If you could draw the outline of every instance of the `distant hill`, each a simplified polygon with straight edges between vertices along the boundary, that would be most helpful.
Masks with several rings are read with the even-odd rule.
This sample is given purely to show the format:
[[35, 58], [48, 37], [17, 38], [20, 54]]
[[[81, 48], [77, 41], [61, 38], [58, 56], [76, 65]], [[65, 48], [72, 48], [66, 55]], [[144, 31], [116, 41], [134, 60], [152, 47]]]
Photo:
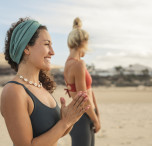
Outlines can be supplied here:
[[[95, 69], [95, 67], [94, 66], [87, 69], [90, 71], [93, 80], [92, 85], [95, 86], [108, 86], [106, 87], [113, 86], [118, 86], [122, 87], [129, 86], [141, 86], [139, 85], [146, 86], [152, 86], [152, 69], [146, 66], [138, 64], [134, 64], [127, 67], [122, 67], [120, 66], [105, 70], [99, 69]], [[0, 86], [4, 86], [6, 82], [10, 80], [10, 77], [12, 77], [12, 75], [15, 75], [15, 71], [12, 69], [10, 67], [5, 60], [4, 55], [5, 54], [0, 53]], [[59, 85], [65, 85], [63, 71], [64, 68], [62, 66], [56, 65], [53, 64], [51, 68], [51, 74], [53, 74], [54, 79], [58, 86]], [[149, 75], [143, 72], [145, 70], [146, 72], [147, 68], [149, 71]], [[122, 71], [122, 74], [120, 73], [119, 72], [118, 68], [120, 69], [121, 67]]]
[[0, 53], [0, 66], [4, 66], [8, 67], [9, 66], [6, 60], [5, 59], [4, 54], [2, 53]]

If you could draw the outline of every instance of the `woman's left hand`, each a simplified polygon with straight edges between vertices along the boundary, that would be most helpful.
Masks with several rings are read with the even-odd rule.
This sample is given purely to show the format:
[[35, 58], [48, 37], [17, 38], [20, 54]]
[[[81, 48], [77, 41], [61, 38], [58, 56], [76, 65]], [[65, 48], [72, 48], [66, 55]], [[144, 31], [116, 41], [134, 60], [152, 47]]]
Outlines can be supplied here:
[[93, 123], [94, 125], [94, 127], [93, 128], [95, 133], [97, 133], [101, 128], [100, 121], [99, 120]]

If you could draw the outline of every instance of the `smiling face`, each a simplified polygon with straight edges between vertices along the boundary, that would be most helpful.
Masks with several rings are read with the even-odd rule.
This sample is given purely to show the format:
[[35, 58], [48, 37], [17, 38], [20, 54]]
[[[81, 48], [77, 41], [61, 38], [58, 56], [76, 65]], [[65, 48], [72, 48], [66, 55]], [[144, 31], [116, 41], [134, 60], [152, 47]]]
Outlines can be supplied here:
[[40, 31], [39, 36], [36, 41], [34, 45], [35, 46], [27, 46], [27, 49], [25, 49], [25, 54], [27, 54], [26, 50], [27, 51], [28, 49], [28, 61], [37, 68], [43, 70], [50, 70], [51, 68], [51, 61], [50, 63], [52, 55], [54, 55], [54, 52], [52, 46], [51, 38], [47, 30], [43, 29], [41, 30]]

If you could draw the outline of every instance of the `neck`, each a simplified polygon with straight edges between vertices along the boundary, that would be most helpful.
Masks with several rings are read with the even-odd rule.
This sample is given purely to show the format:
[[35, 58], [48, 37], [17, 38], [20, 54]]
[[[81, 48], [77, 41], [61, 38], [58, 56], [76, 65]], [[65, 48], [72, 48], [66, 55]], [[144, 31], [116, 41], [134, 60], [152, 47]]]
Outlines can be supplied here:
[[74, 50], [76, 49], [71, 49], [70, 52], [69, 58], [74, 58], [78, 60], [80, 60], [81, 56], [81, 55], [80, 51]]
[[20, 63], [19, 68], [17, 74], [18, 75], [24, 76], [23, 77], [28, 79], [28, 80], [38, 84], [39, 82], [39, 74], [40, 70], [34, 66], [33, 66], [29, 63]]

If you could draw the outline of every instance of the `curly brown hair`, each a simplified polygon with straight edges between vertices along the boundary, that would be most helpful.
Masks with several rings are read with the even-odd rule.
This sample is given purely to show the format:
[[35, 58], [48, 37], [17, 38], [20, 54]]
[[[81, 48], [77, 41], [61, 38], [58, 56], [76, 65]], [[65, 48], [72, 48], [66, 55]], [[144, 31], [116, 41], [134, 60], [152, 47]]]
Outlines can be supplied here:
[[[11, 67], [13, 69], [17, 72], [18, 71], [18, 67], [19, 65], [11, 59], [9, 52], [10, 43], [11, 37], [13, 31], [16, 27], [16, 26], [25, 21], [30, 20], [30, 18], [28, 17], [24, 18], [19, 18], [19, 20], [11, 25], [10, 29], [7, 32], [5, 40], [5, 50], [4, 55], [5, 53], [5, 59]], [[53, 79], [53, 76], [49, 74], [51, 73], [49, 72], [45, 72], [47, 71], [40, 70], [39, 77], [40, 82], [42, 82], [43, 87], [51, 93], [55, 90], [56, 85]], [[36, 41], [39, 36], [40, 30], [44, 29], [47, 30], [47, 27], [43, 25], [41, 25], [34, 34], [32, 38], [31, 39], [28, 44], [29, 46], [33, 46], [34, 45]], [[21, 58], [22, 61], [24, 54], [24, 53], [23, 54]]]

